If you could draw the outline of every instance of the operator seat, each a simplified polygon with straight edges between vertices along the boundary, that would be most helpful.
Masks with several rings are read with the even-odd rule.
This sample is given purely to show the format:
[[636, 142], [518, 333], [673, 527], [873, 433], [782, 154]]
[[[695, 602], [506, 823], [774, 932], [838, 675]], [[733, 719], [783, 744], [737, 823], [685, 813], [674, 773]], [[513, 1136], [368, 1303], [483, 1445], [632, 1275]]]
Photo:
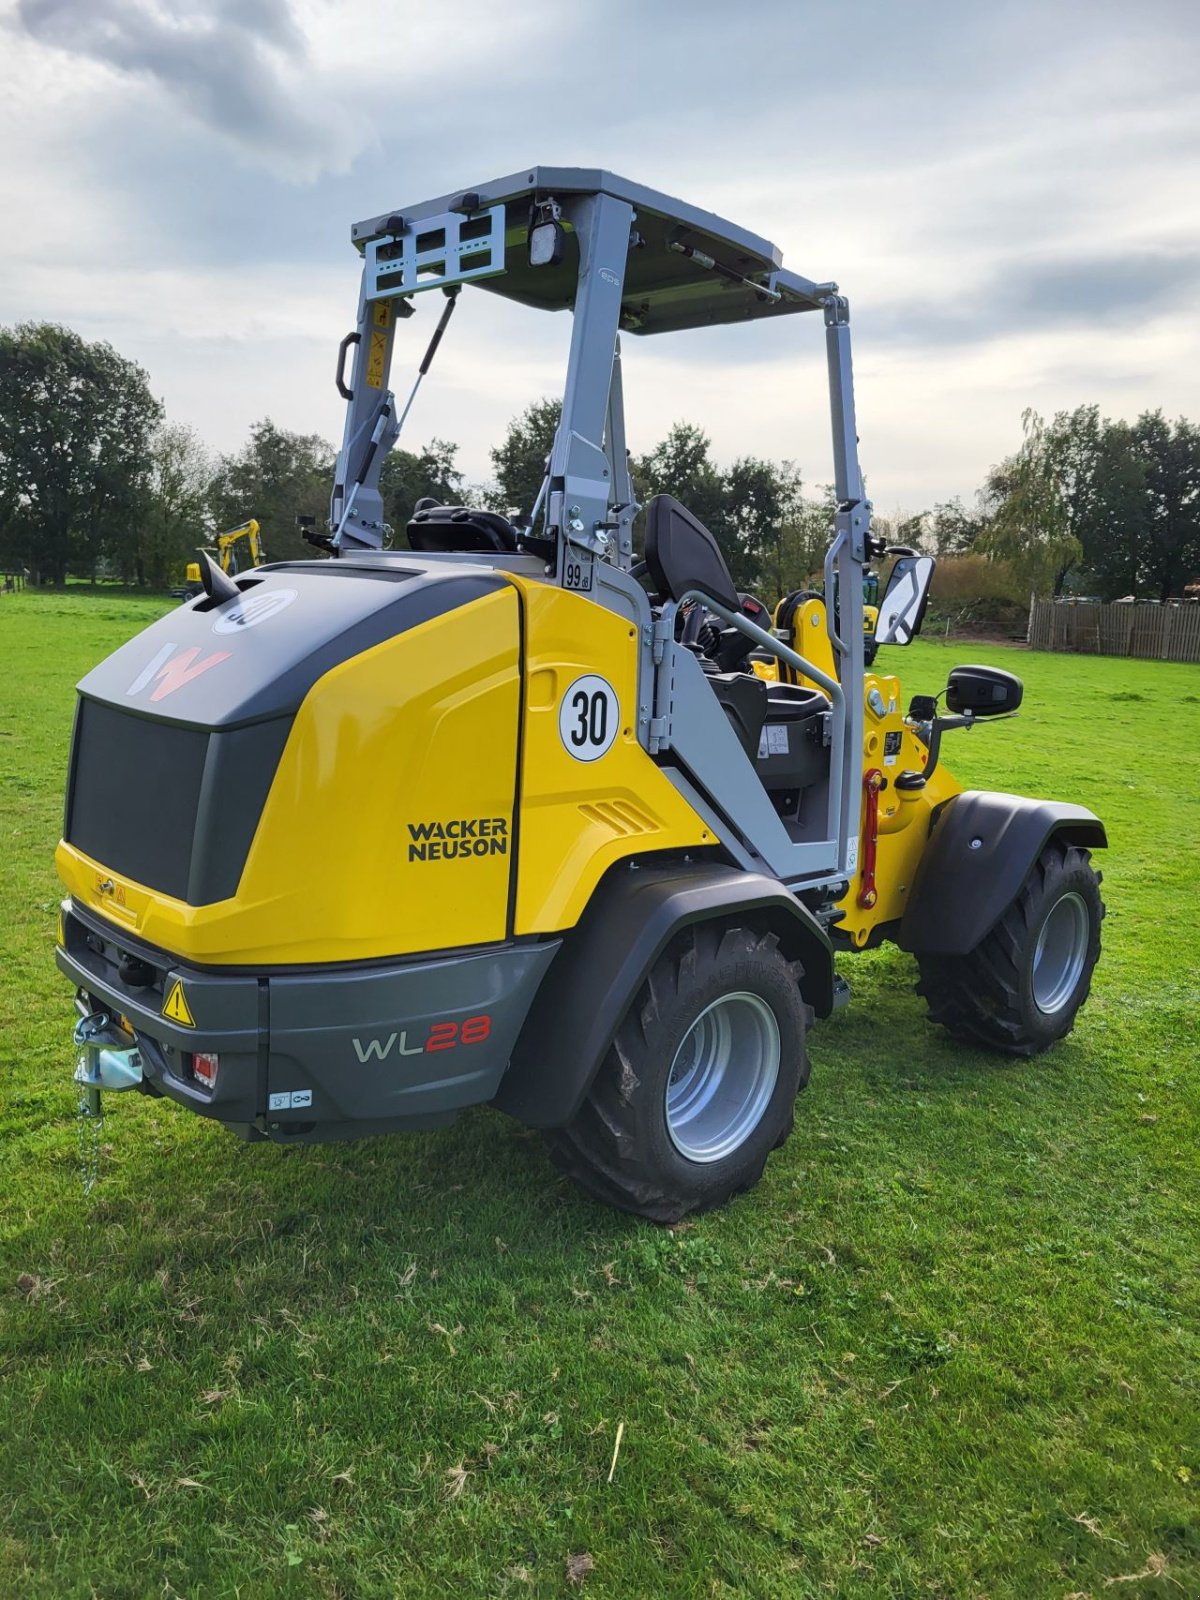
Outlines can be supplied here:
[[[730, 627], [709, 643], [702, 660], [706, 678], [765, 788], [775, 799], [781, 815], [798, 816], [803, 794], [828, 771], [829, 758], [818, 716], [829, 710], [829, 698], [817, 689], [782, 683], [768, 684], [750, 671], [727, 669], [748, 656], [745, 637]], [[695, 590], [768, 629], [772, 620], [760, 602], [737, 592], [714, 536], [672, 496], [658, 495], [647, 506], [646, 564], [656, 594], [677, 600]], [[722, 661], [726, 633], [739, 648], [734, 660]]]
[[517, 533], [511, 522], [499, 514], [482, 509], [438, 504], [432, 497], [424, 497], [417, 502], [407, 528], [409, 544], [417, 552], [484, 552], [517, 553]]
[[[736, 612], [743, 606], [715, 537], [677, 499], [662, 493], [652, 498], [647, 506], [646, 564], [655, 594], [678, 602], [684, 594], [697, 590]], [[690, 646], [697, 651], [706, 679], [724, 710], [749, 760], [755, 761], [767, 712], [766, 685], [752, 673], [728, 669], [733, 663], [721, 662], [710, 638], [707, 649], [697, 641]], [[727, 630], [741, 646], [738, 656], [747, 654], [750, 643], [734, 629]]]

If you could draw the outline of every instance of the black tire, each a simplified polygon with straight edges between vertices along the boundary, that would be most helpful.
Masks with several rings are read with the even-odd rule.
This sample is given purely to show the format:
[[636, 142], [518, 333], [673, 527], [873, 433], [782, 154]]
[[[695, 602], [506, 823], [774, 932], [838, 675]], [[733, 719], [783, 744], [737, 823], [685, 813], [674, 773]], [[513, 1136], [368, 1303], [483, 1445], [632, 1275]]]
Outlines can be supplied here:
[[[1026, 1058], [1043, 1052], [1072, 1030], [1078, 1011], [1088, 996], [1092, 974], [1100, 953], [1100, 925], [1106, 912], [1100, 894], [1101, 875], [1091, 867], [1088, 850], [1053, 839], [1038, 857], [1009, 909], [973, 952], [966, 956], [917, 955], [920, 977], [917, 990], [927, 1001], [930, 1018], [960, 1040]], [[1058, 986], [1054, 988], [1055, 963], [1038, 959], [1039, 941], [1054, 912], [1057, 922], [1048, 930], [1046, 947], [1053, 950], [1055, 929], [1068, 925], [1071, 956], [1063, 958]]]
[[[596, 1200], [661, 1223], [671, 1223], [691, 1212], [707, 1210], [752, 1187], [759, 1180], [771, 1150], [783, 1144], [793, 1128], [793, 1100], [810, 1075], [805, 1036], [813, 1014], [800, 994], [801, 967], [784, 959], [774, 934], [711, 922], [688, 930], [669, 946], [634, 999], [577, 1115], [567, 1126], [548, 1135], [550, 1153], [557, 1166]], [[760, 1086], [765, 1102], [755, 1122], [731, 1135], [741, 1140], [727, 1153], [711, 1159], [691, 1160], [678, 1148], [668, 1123], [667, 1090], [681, 1045], [699, 1019], [721, 1002], [761, 1019], [768, 1010], [778, 1033], [778, 1065], [773, 1087]]]

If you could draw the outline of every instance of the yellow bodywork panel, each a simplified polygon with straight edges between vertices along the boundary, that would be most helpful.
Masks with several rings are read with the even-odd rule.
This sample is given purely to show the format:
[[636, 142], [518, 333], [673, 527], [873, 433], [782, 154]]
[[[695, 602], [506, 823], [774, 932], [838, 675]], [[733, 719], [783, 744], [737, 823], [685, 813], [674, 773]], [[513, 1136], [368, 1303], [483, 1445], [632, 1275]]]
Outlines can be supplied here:
[[[525, 612], [526, 701], [523, 730], [520, 841], [515, 933], [553, 932], [576, 925], [602, 875], [611, 865], [633, 854], [715, 843], [706, 825], [663, 775], [637, 740], [637, 667], [639, 654], [635, 625], [581, 595], [510, 574], [522, 595]], [[560, 733], [560, 708], [578, 679], [595, 674], [615, 690], [619, 711], [613, 743], [596, 760], [580, 760], [570, 753]]]
[[[801, 602], [795, 609], [792, 619], [791, 638], [785, 641], [816, 668], [832, 678], [837, 678], [832, 645], [827, 630], [825, 605], [821, 599], [815, 598]], [[793, 672], [791, 668], [781, 664], [780, 673], [784, 681], [814, 688], [821, 688], [815, 681]], [[777, 607], [776, 619], [780, 613]]]
[[56, 859], [62, 879], [74, 897], [158, 947], [199, 963], [261, 965], [370, 959], [501, 940], [506, 936], [519, 720], [519, 608], [516, 592], [506, 588], [411, 629], [335, 667], [312, 687], [297, 713], [233, 899], [196, 908], [120, 879], [67, 844], [60, 844]]
[[[940, 762], [923, 790], [897, 790], [895, 780], [902, 771], [924, 771], [929, 752], [904, 720], [901, 684], [897, 676], [867, 673], [864, 684], [864, 775], [875, 769], [886, 781], [878, 796], [875, 883], [877, 898], [872, 907], [859, 906], [864, 854], [860, 832], [859, 867], [851, 880], [849, 892], [839, 905], [848, 914], [837, 927], [855, 945], [866, 944], [875, 925], [897, 921], [903, 914], [915, 871], [928, 840], [932, 809], [962, 790], [960, 785]], [[862, 827], [865, 833], [865, 796]]]

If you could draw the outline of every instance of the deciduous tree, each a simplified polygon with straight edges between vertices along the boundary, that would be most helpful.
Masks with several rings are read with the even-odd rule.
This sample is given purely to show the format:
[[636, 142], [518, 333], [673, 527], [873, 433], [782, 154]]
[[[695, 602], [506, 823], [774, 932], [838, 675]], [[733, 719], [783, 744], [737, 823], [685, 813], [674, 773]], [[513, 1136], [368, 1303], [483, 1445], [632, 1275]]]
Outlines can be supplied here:
[[510, 422], [502, 443], [490, 452], [497, 480], [496, 508], [505, 514], [515, 512], [525, 517], [531, 512], [545, 475], [545, 467], [562, 415], [561, 400], [544, 398], [532, 403]]
[[270, 560], [309, 558], [315, 553], [297, 528], [297, 516], [311, 516], [321, 530], [327, 523], [335, 451], [320, 435], [303, 435], [279, 428], [269, 418], [253, 424], [249, 441], [237, 455], [221, 457], [209, 495], [209, 510], [216, 531], [240, 525], [252, 517], [259, 522], [266, 551]]
[[151, 464], [146, 511], [139, 528], [135, 564], [140, 580], [155, 588], [165, 588], [180, 578], [187, 562], [193, 559], [196, 548], [209, 542], [207, 507], [214, 465], [194, 431], [181, 424], [164, 424], [155, 435], [151, 448]]
[[[1008, 561], [1024, 582], [1039, 592], [1060, 593], [1067, 576], [1082, 556], [1082, 543], [1072, 527], [1076, 516], [1067, 464], [1070, 457], [1063, 414], [1050, 425], [1035, 411], [1028, 408], [1022, 418], [1024, 437], [1020, 450], [990, 470], [983, 493], [991, 516], [979, 543], [984, 552]], [[1072, 471], [1080, 474], [1083, 469], [1077, 462]]]
[[380, 479], [385, 517], [393, 529], [393, 540], [398, 545], [405, 544], [404, 531], [418, 500], [429, 496], [444, 504], [461, 504], [463, 477], [454, 464], [458, 445], [435, 438], [418, 453], [393, 448], [385, 460]]
[[0, 331], [0, 534], [5, 562], [29, 568], [35, 579], [62, 585], [69, 571], [93, 576], [105, 555], [124, 565], [145, 513], [151, 466], [151, 439], [163, 413], [142, 367], [120, 356], [107, 342], [88, 343], [69, 329], [52, 324], [26, 324]]

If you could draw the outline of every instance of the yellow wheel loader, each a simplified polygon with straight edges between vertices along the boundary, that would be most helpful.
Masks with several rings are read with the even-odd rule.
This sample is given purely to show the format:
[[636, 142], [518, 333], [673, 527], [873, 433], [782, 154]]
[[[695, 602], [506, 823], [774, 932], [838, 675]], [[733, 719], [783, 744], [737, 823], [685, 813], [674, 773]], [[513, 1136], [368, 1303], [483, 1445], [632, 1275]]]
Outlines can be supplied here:
[[[327, 532], [308, 534], [319, 554], [231, 577], [206, 560], [204, 593], [128, 642], [80, 682], [59, 870], [66, 888], [57, 961], [77, 994], [77, 1078], [90, 1115], [113, 1088], [164, 1096], [248, 1139], [301, 1144], [438, 1125], [484, 1102], [545, 1133], [555, 1161], [593, 1197], [662, 1222], [717, 1204], [754, 1184], [791, 1129], [810, 1027], [850, 996], [834, 958], [890, 939], [915, 955], [932, 1016], [965, 1043], [1031, 1056], [1068, 1033], [1089, 990], [1104, 911], [1088, 852], [1106, 841], [1101, 821], [1078, 805], [961, 789], [939, 759], [944, 732], [1017, 710], [1021, 683], [994, 668], [958, 667], [940, 696], [903, 697], [897, 676], [864, 670], [863, 573], [880, 557], [858, 462], [847, 303], [836, 286], [787, 271], [770, 242], [706, 212], [599, 170], [537, 168], [359, 222], [351, 235], [363, 261], [357, 323], [340, 348], [336, 381], [348, 407]], [[789, 338], [806, 312], [824, 323], [838, 503], [823, 585], [845, 605], [790, 595], [771, 613], [736, 592], [715, 539], [682, 503], [660, 494], [646, 507], [644, 560], [634, 559], [636, 501], [625, 444], [621, 342], [725, 323], [771, 323], [744, 336]], [[395, 549], [379, 492], [379, 472], [465, 286], [572, 318], [562, 415], [538, 501], [520, 516], [422, 501]], [[881, 648], [906, 644], [919, 629], [934, 561], [896, 554], [874, 629]], [[433, 295], [441, 310], [403, 408], [389, 388], [395, 339]]]

